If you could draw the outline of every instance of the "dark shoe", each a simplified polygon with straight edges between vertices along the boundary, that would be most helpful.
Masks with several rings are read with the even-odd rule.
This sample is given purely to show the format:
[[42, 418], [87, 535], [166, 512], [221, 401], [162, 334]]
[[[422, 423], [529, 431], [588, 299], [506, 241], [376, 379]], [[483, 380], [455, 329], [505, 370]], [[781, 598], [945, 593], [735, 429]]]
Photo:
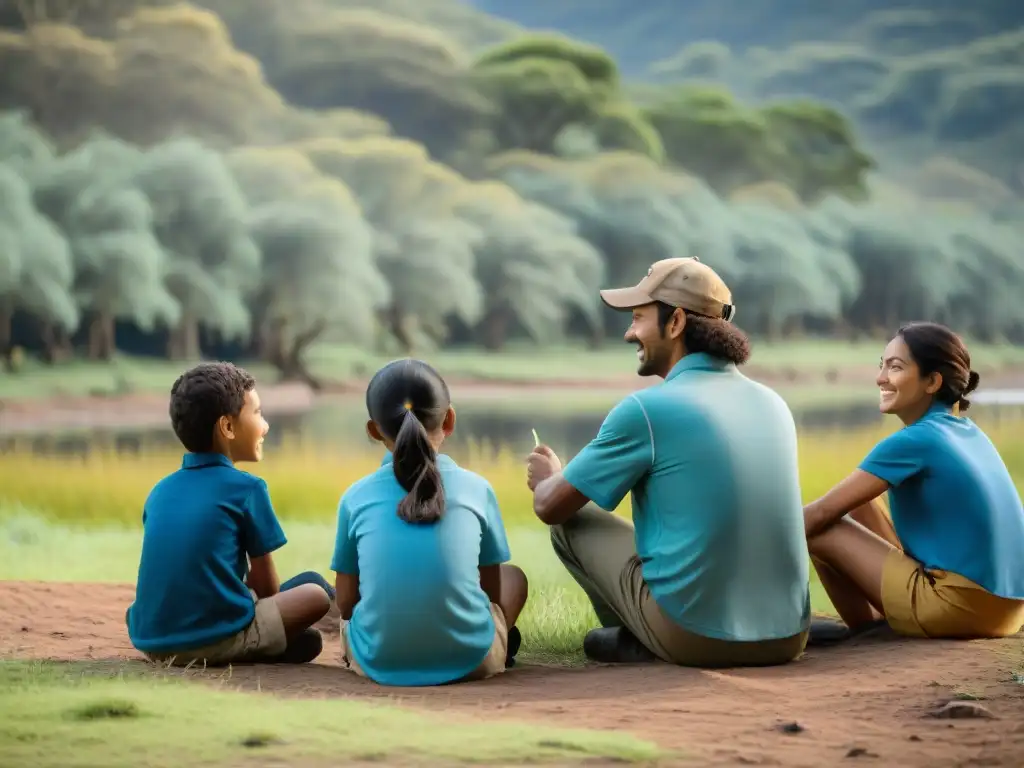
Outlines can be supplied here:
[[867, 636], [878, 631], [886, 628], [888, 624], [885, 618], [862, 625], [852, 631], [842, 620], [822, 617], [816, 617], [811, 619], [807, 647], [827, 647], [851, 640], [855, 638]]
[[636, 663], [651, 662], [656, 660], [656, 656], [647, 648], [625, 627], [612, 627], [595, 629], [588, 632], [584, 639], [583, 648], [586, 657], [594, 661], [602, 663]]
[[308, 628], [289, 640], [286, 650], [279, 656], [273, 659], [273, 663], [292, 664], [302, 664], [310, 662], [317, 658], [323, 650], [323, 639], [321, 633], [313, 628]]
[[513, 667], [516, 661], [515, 658], [520, 648], [522, 640], [520, 630], [515, 625], [508, 630], [507, 647], [507, 652], [505, 664], [506, 669]]

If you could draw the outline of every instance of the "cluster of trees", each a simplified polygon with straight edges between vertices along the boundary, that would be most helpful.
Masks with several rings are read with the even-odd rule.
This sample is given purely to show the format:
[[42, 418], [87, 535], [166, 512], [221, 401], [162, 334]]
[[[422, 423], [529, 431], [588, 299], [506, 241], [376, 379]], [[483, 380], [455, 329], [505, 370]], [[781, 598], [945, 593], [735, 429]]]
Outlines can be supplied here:
[[574, 333], [598, 341], [622, 319], [602, 310], [596, 293], [602, 285], [634, 283], [653, 259], [697, 253], [733, 285], [744, 328], [772, 336], [809, 330], [838, 332], [887, 330], [906, 317], [935, 317], [981, 337], [1024, 340], [1024, 257], [1020, 254], [1021, 219], [967, 214], [922, 215], [890, 204], [858, 206], [837, 196], [810, 208], [778, 183], [752, 185], [725, 199], [699, 178], [678, 173], [636, 153], [622, 152], [569, 160], [519, 149], [490, 157], [484, 180], [472, 180], [431, 159], [421, 145], [399, 138], [313, 139], [273, 146], [247, 146], [221, 151], [184, 137], [142, 148], [100, 133], [61, 153], [18, 112], [0, 119], [0, 345], [9, 350], [14, 326], [51, 361], [67, 355], [76, 337], [97, 360], [114, 354], [118, 324], [147, 332], [169, 357], [195, 358], [202, 344], [236, 343], [291, 375], [305, 376], [302, 354], [314, 341], [334, 337], [376, 345], [396, 342], [410, 352], [421, 344], [473, 342], [498, 350], [511, 337], [524, 335], [542, 344]]
[[808, 202], [832, 191], [863, 196], [865, 175], [874, 165], [839, 112], [819, 104], [796, 101], [759, 109], [738, 104], [725, 89], [675, 88], [639, 105], [628, 98], [616, 62], [604, 50], [559, 36], [523, 36], [473, 53], [441, 30], [376, 11], [320, 0], [204, 0], [211, 10], [159, 0], [39, 0], [36, 15], [20, 17], [23, 28], [0, 33], [0, 108], [24, 108], [60, 146], [72, 146], [97, 127], [129, 142], [146, 145], [180, 132], [220, 147], [284, 142], [324, 136], [398, 135], [421, 143], [433, 157], [474, 178], [480, 178], [486, 157], [512, 148], [570, 156], [592, 155], [604, 150], [630, 150], [697, 174], [724, 194], [751, 182], [776, 181], [793, 187]]
[[692, 85], [631, 98], [614, 61], [601, 49], [558, 36], [521, 36], [473, 52], [456, 36], [347, 0], [204, 0], [205, 7], [157, 0], [0, 0], [0, 355], [22, 344], [57, 362], [81, 345], [93, 359], [110, 358], [124, 334], [143, 338], [147, 350], [185, 360], [215, 348], [260, 356], [289, 376], [307, 376], [302, 354], [312, 343], [331, 338], [413, 350], [425, 344], [477, 343], [495, 351], [515, 336], [545, 343], [570, 334], [599, 342], [609, 330], [620, 333], [621, 318], [602, 309], [596, 291], [605, 284], [634, 282], [656, 258], [693, 254], [713, 265], [734, 286], [741, 325], [753, 333], [871, 333], [909, 317], [939, 318], [977, 336], [1024, 341], [1024, 259], [1018, 247], [1024, 228], [1018, 202], [995, 195], [991, 212], [921, 207], [898, 195], [867, 205], [869, 158], [842, 116], [829, 106], [801, 100], [750, 107], [720, 88]]

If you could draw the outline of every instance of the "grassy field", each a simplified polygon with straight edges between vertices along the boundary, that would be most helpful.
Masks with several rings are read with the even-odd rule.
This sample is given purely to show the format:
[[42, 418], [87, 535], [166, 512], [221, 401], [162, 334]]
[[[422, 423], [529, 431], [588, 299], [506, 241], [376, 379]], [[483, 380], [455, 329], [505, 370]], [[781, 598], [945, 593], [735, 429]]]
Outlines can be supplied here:
[[[156, 451], [135, 456], [101, 451], [82, 458], [9, 453], [0, 462], [0, 578], [117, 581], [133, 581], [140, 542], [139, 522], [143, 500], [155, 481], [181, 464], [179, 451]], [[482, 452], [472, 450], [454, 455], [463, 465], [488, 477], [501, 503], [514, 560], [524, 567], [531, 581], [531, 599], [522, 620], [524, 658], [563, 663], [579, 662], [580, 641], [595, 619], [584, 596], [554, 558], [545, 528], [533, 518], [522, 456], [506, 451], [485, 459]], [[328, 575], [337, 502], [345, 487], [379, 466], [380, 453], [334, 452], [302, 442], [277, 448], [261, 463], [247, 468], [268, 480], [274, 502], [290, 540], [278, 557], [282, 575], [313, 568]], [[871, 446], [894, 425], [840, 433], [809, 433], [801, 436], [801, 471], [805, 501], [818, 497], [855, 467]], [[981, 421], [1001, 451], [1017, 483], [1024, 488], [1024, 434], [1020, 420]], [[815, 610], [831, 609], [817, 584], [813, 584]], [[629, 515], [628, 497], [616, 512]]]
[[[496, 355], [476, 350], [448, 350], [423, 353], [423, 357], [437, 366], [448, 377], [502, 382], [523, 381], [542, 383], [570, 379], [613, 379], [634, 374], [636, 358], [614, 338], [600, 351], [575, 347], [539, 348], [513, 346]], [[78, 361], [50, 367], [28, 360], [19, 374], [0, 374], [0, 399], [23, 399], [67, 395], [163, 392], [188, 364], [122, 356], [107, 364]], [[830, 369], [875, 365], [886, 340], [862, 342], [804, 341], [773, 344], [757, 341], [750, 364], [760, 370], [791, 376], [795, 373], [821, 374]], [[382, 355], [340, 345], [324, 345], [312, 348], [309, 354], [311, 370], [328, 381], [365, 378], [395, 355]], [[974, 367], [985, 372], [1024, 365], [1024, 347], [973, 345], [972, 352]], [[255, 363], [249, 366], [261, 382], [275, 381], [276, 375], [267, 365]]]
[[472, 762], [502, 764], [552, 762], [563, 764], [603, 759], [618, 762], [641, 762], [660, 756], [660, 751], [652, 744], [616, 732], [569, 730], [422, 715], [387, 706], [343, 700], [300, 700], [242, 693], [153, 674], [143, 675], [118, 665], [0, 662], [0, 765], [48, 768], [119, 768], [221, 765], [338, 765], [355, 761], [378, 763], [395, 761], [437, 765]]
[[[554, 731], [429, 717], [394, 709], [344, 701], [296, 701], [223, 690], [157, 674], [140, 677], [133, 666], [25, 663], [0, 660], [0, 765], [83, 766], [135, 766], [141, 753], [147, 766], [223, 764], [301, 762], [312, 766], [337, 762], [405, 760], [428, 763], [557, 761], [561, 764], [592, 758], [645, 762], [656, 755], [654, 746], [612, 733]], [[139, 523], [142, 502], [153, 483], [180, 464], [179, 451], [157, 450], [135, 456], [98, 451], [83, 459], [8, 452], [0, 462], [0, 579], [133, 582], [141, 539]], [[472, 449], [454, 456], [464, 465], [483, 473], [492, 483], [502, 505], [514, 560], [524, 568], [531, 582], [531, 598], [519, 623], [523, 633], [522, 661], [569, 665], [581, 663], [581, 639], [597, 621], [586, 598], [554, 557], [545, 528], [533, 519], [521, 456], [505, 451], [496, 457]], [[379, 454], [324, 450], [323, 446], [299, 442], [276, 448], [263, 463], [248, 468], [267, 479], [290, 541], [276, 557], [283, 576], [311, 568], [328, 575], [336, 504], [345, 487], [378, 466]], [[832, 434], [814, 433], [801, 435], [801, 468], [805, 500], [814, 499], [851, 470], [866, 451], [895, 425]], [[979, 419], [1001, 451], [1018, 485], [1024, 487], [1024, 434], [1020, 419], [993, 421]], [[812, 603], [816, 612], [832, 611], [820, 585], [812, 578]], [[617, 512], [629, 514], [628, 500]]]

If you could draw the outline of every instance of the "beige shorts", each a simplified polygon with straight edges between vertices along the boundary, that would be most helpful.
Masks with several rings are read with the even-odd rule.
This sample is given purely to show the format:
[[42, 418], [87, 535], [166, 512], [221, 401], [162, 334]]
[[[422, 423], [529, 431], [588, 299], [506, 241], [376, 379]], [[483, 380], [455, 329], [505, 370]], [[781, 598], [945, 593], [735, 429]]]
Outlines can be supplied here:
[[[495, 626], [495, 633], [493, 642], [487, 654], [478, 667], [462, 678], [452, 682], [466, 682], [487, 679], [505, 671], [505, 663], [507, 655], [508, 632], [507, 625], [502, 609], [496, 603], [491, 603], [491, 612]], [[342, 667], [369, 679], [365, 672], [354, 659], [348, 640], [348, 623], [343, 621], [341, 629], [340, 638], [342, 657]]]
[[906, 636], [956, 639], [1001, 638], [1015, 635], [1024, 625], [1024, 601], [1008, 599], [991, 594], [975, 583], [955, 573], [926, 568], [900, 550], [893, 550], [886, 559], [882, 578], [882, 600], [886, 620], [895, 632]]
[[256, 662], [263, 658], [279, 655], [287, 648], [287, 637], [279, 607], [273, 598], [256, 599], [254, 593], [255, 615], [253, 621], [236, 635], [200, 648], [175, 652], [145, 653], [151, 661], [178, 666], [185, 666], [193, 664], [204, 664], [210, 666], [221, 666], [232, 663]]

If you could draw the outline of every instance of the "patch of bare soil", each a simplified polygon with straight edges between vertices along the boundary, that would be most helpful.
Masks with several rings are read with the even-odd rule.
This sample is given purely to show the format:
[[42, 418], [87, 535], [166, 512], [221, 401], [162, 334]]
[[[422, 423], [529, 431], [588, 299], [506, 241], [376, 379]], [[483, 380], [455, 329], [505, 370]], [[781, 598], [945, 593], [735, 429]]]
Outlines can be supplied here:
[[[1011, 674], [1024, 666], [1024, 639], [967, 642], [888, 640], [853, 642], [844, 647], [809, 651], [798, 661], [783, 667], [702, 671], [661, 664], [627, 666], [545, 667], [521, 663], [503, 675], [487, 681], [426, 689], [382, 688], [340, 668], [336, 622], [325, 621], [326, 648], [318, 662], [301, 667], [239, 666], [231, 669], [229, 685], [289, 696], [383, 700], [415, 708], [552, 725], [626, 731], [691, 756], [689, 764], [819, 766], [852, 763], [923, 766], [1021, 766], [1024, 753], [1024, 685]], [[21, 659], [100, 660], [145, 664], [128, 642], [123, 615], [133, 596], [132, 585], [5, 582], [0, 583], [0, 657]], [[179, 673], [224, 684], [224, 669]]]

